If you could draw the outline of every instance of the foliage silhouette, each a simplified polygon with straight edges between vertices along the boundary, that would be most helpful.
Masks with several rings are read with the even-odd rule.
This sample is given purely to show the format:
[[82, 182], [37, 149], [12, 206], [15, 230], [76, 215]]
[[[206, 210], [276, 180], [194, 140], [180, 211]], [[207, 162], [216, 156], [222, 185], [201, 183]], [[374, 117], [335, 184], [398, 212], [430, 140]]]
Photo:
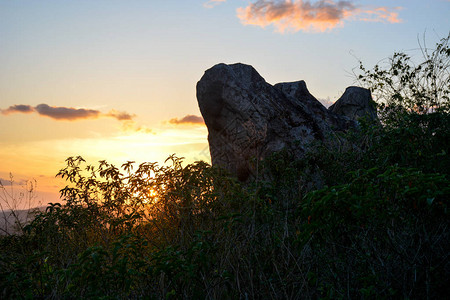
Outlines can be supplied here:
[[395, 117], [395, 113], [404, 111], [415, 112], [422, 114], [434, 111], [449, 111], [450, 107], [450, 73], [449, 69], [450, 63], [450, 49], [449, 45], [450, 33], [447, 37], [440, 40], [433, 49], [427, 48], [425, 34], [423, 40], [423, 44], [419, 43], [423, 61], [419, 63], [415, 63], [408, 54], [401, 52], [397, 52], [391, 57], [384, 61], [384, 67], [377, 64], [372, 70], [366, 69], [361, 61], [358, 69], [361, 73], [354, 75], [360, 83], [369, 88], [379, 103], [379, 110], [384, 117]]

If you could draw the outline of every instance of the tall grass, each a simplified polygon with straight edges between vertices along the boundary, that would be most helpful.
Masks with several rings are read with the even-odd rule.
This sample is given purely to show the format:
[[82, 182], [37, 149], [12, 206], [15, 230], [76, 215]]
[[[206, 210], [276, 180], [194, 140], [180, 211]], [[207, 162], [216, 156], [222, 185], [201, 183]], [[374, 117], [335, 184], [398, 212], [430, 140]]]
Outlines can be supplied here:
[[39, 210], [39, 207], [36, 207], [36, 200], [37, 196], [36, 192], [37, 184], [36, 180], [28, 180], [21, 182], [22, 185], [16, 183], [12, 174], [10, 174], [9, 180], [0, 180], [0, 235], [10, 235], [16, 233], [21, 233], [23, 229], [34, 217]]

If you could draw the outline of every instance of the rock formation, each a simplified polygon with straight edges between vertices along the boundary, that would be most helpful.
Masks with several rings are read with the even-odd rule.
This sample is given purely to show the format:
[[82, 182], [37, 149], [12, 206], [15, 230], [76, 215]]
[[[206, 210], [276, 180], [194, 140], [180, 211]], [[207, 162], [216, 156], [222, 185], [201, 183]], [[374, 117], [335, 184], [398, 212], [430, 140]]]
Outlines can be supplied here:
[[219, 64], [206, 71], [202, 78], [197, 84], [197, 97], [200, 109], [209, 133], [208, 138], [210, 149], [212, 164], [222, 166], [243, 182], [256, 175], [258, 164], [253, 162], [263, 159], [273, 152], [285, 149], [293, 154], [295, 158], [301, 158], [305, 153], [309, 144], [315, 140], [323, 141], [330, 138], [336, 131], [344, 131], [357, 126], [356, 118], [366, 114], [376, 119], [376, 112], [373, 107], [365, 103], [371, 99], [369, 90], [358, 88], [349, 88], [341, 99], [328, 110], [316, 99], [309, 92], [304, 81], [285, 83], [279, 83], [273, 86], [267, 83], [252, 66], [238, 63], [230, 65]]
[[329, 111], [335, 114], [347, 117], [351, 119], [356, 120], [362, 117], [367, 117], [372, 120], [377, 119], [376, 109], [375, 108], [375, 103], [372, 98], [370, 90], [359, 87], [351, 86], [346, 89], [344, 93], [333, 105], [329, 107]]

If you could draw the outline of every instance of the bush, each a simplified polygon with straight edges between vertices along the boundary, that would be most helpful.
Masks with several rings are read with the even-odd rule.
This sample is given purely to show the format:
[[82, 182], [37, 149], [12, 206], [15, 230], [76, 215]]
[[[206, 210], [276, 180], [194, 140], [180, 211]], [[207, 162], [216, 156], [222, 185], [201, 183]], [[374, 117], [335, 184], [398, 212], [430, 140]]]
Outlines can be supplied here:
[[308, 194], [300, 207], [299, 219], [303, 220], [303, 225], [299, 227], [300, 233], [299, 241], [302, 246], [308, 245], [320, 260], [320, 267], [315, 275], [319, 281], [328, 283], [327, 290], [342, 296], [398, 297], [437, 298], [442, 297], [447, 288], [445, 278], [450, 268], [448, 257], [450, 241], [448, 226], [449, 215], [450, 181], [442, 174], [426, 174], [414, 169], [393, 166], [384, 171], [379, 168], [360, 170], [352, 173], [353, 180], [347, 184], [325, 188]]
[[377, 65], [371, 70], [366, 69], [361, 61], [359, 68], [360, 74], [355, 74], [358, 81], [363, 85], [370, 89], [375, 99], [379, 105], [379, 110], [383, 119], [395, 119], [395, 115], [400, 112], [415, 112], [421, 114], [437, 111], [444, 111], [449, 112], [450, 106], [450, 74], [448, 68], [450, 64], [450, 49], [448, 43], [450, 38], [450, 34], [445, 38], [441, 39], [434, 49], [427, 48], [425, 41], [425, 35], [423, 44], [419, 44], [423, 60], [420, 64], [414, 62], [409, 55], [403, 52], [397, 52], [391, 57], [384, 61], [384, 66]]

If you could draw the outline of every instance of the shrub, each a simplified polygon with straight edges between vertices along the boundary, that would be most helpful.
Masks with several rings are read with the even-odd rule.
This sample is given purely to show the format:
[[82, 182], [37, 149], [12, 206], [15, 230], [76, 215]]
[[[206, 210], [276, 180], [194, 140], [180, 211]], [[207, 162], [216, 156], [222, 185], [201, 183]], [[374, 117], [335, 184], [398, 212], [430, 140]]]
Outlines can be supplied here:
[[371, 70], [366, 69], [361, 61], [359, 67], [360, 74], [355, 74], [358, 81], [371, 90], [375, 99], [379, 105], [379, 110], [384, 120], [390, 119], [395, 120], [396, 113], [409, 112], [414, 112], [422, 114], [434, 111], [444, 111], [449, 112], [450, 104], [450, 74], [448, 70], [450, 63], [450, 49], [448, 43], [450, 38], [450, 34], [445, 38], [441, 39], [434, 49], [427, 48], [425, 41], [425, 36], [423, 44], [419, 44], [423, 61], [416, 64], [409, 55], [403, 52], [397, 52], [391, 57], [384, 61], [384, 66], [377, 65]]
[[299, 217], [303, 222], [299, 229], [301, 246], [308, 245], [318, 258], [320, 267], [314, 275], [318, 281], [329, 283], [325, 290], [346, 297], [358, 297], [365, 296], [389, 297], [393, 296], [405, 298], [439, 298], [444, 296], [447, 289], [446, 278], [450, 265], [448, 254], [450, 250], [449, 217], [450, 182], [444, 175], [423, 173], [417, 170], [393, 166], [384, 171], [378, 168], [353, 172], [353, 180], [347, 184], [325, 188], [308, 194], [300, 206]]

